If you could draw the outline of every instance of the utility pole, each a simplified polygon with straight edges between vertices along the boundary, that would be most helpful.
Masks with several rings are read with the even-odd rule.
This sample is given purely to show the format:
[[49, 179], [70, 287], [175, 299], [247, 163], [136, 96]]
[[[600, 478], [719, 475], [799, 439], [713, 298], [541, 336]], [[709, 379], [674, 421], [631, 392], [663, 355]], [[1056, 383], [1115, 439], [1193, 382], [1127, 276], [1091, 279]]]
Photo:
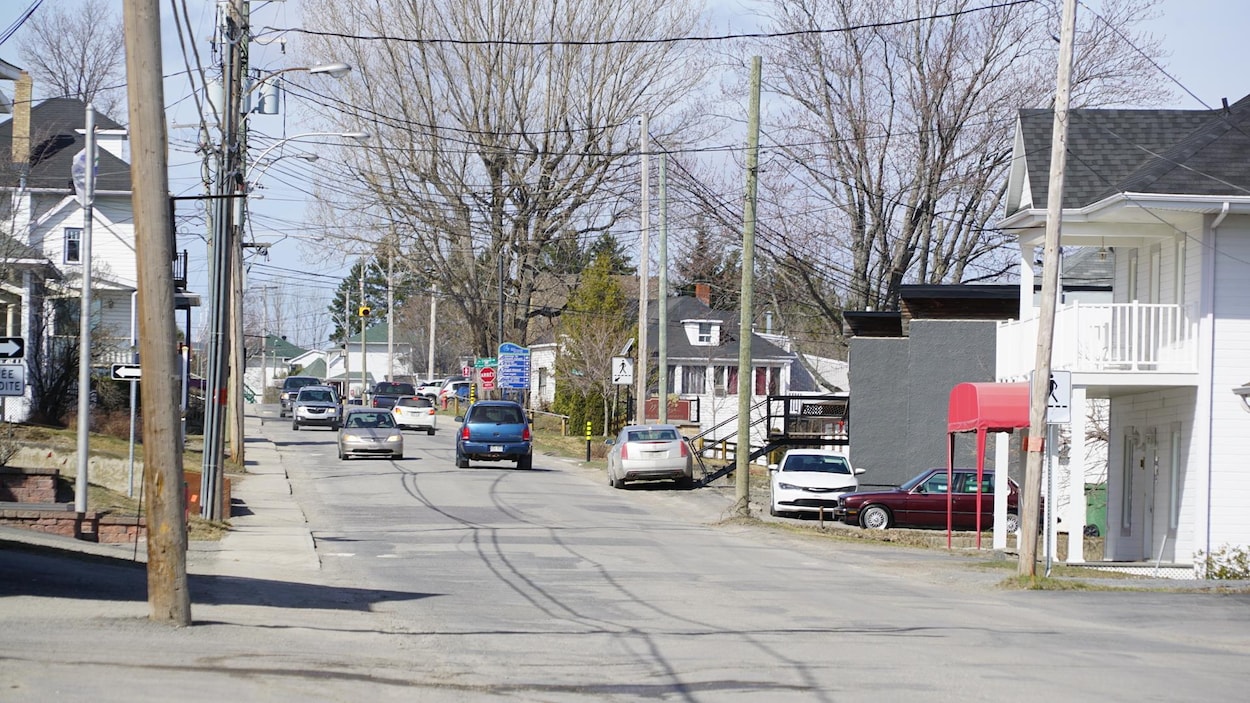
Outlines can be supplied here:
[[646, 417], [645, 410], [647, 386], [648, 344], [648, 325], [647, 314], [649, 291], [649, 146], [649, 115], [643, 114], [641, 120], [640, 148], [641, 152], [641, 201], [640, 226], [639, 297], [637, 362], [636, 395], [636, 416], [634, 422], [638, 424], [645, 423]]
[[361, 267], [360, 282], [360, 348], [362, 357], [361, 370], [361, 394], [362, 404], [364, 406], [368, 387], [367, 382], [367, 351], [366, 347], [367, 325], [367, 318], [363, 315], [366, 306], [365, 287], [365, 279], [368, 262], [363, 260]]
[[668, 293], [667, 214], [667, 153], [663, 151], [660, 155], [659, 170], [659, 268], [658, 313], [658, 360], [657, 364], [658, 380], [658, 423], [668, 424], [667, 402], [668, 390], [667, 355], [667, 325], [668, 321], [667, 302]]
[[736, 494], [735, 511], [742, 516], [749, 516], [749, 492], [750, 416], [752, 381], [753, 377], [751, 347], [753, 311], [753, 266], [756, 219], [761, 71], [761, 57], [754, 56], [751, 65], [746, 161], [746, 190], [744, 208], [744, 227], [742, 255], [738, 374], [738, 406], [737, 439], [735, 449], [735, 474]]
[[344, 308], [343, 331], [343, 359], [344, 365], [343, 376], [344, 380], [343, 397], [345, 400], [350, 398], [350, 369], [349, 342], [352, 316], [350, 302], [350, 286], [344, 286]]
[[183, 627], [191, 624], [190, 598], [187, 586], [186, 563], [187, 544], [176, 352], [177, 347], [172, 276], [173, 234], [170, 230], [167, 153], [162, 76], [159, 6], [157, 0], [128, 0], [124, 4], [124, 27], [132, 152], [133, 206], [136, 240], [142, 385], [144, 476], [144, 493], [147, 497], [147, 587], [151, 619]]
[[[233, 189], [237, 196], [231, 202], [234, 215], [229, 232], [231, 253], [230, 284], [230, 318], [231, 327], [228, 383], [227, 438], [231, 458], [239, 468], [245, 465], [244, 448], [244, 395], [246, 364], [243, 322], [243, 240], [246, 190], [247, 138], [246, 122], [238, 117], [235, 139], [236, 169], [229, 172], [234, 178]], [[239, 83], [235, 90], [240, 107], [236, 115], [242, 113], [244, 81], [248, 73], [248, 58], [250, 35], [250, 0], [231, 0], [232, 14], [237, 18], [239, 30], [237, 51], [239, 59]]]
[[[1033, 577], [1036, 573], [1036, 559], [1040, 518], [1041, 474], [1046, 428], [1047, 399], [1050, 392], [1050, 379], [1055, 313], [1058, 286], [1059, 258], [1071, 74], [1076, 17], [1076, 0], [1064, 0], [1060, 41], [1047, 204], [1047, 219], [1044, 248], [1042, 297], [1038, 327], [1037, 352], [1031, 391], [1029, 436], [1026, 447], [1026, 468], [1021, 507], [1021, 528], [1018, 537], [1019, 555], [1018, 574]], [[1057, 509], [1052, 495], [1052, 510]]]
[[436, 319], [437, 307], [437, 283], [431, 287], [430, 302], [430, 314], [427, 367], [427, 380], [434, 380], [435, 362]]
[[391, 245], [388, 252], [387, 265], [387, 359], [388, 365], [386, 379], [394, 382], [394, 336], [393, 313], [394, 304], [393, 285], [393, 265], [396, 248], [395, 244], [396, 234], [393, 224], [391, 230]]
[[211, 323], [208, 335], [208, 362], [201, 492], [201, 515], [207, 519], [218, 520], [223, 518], [220, 499], [224, 473], [223, 461], [226, 408], [228, 404], [228, 391], [231, 275], [234, 247], [233, 196], [238, 196], [241, 178], [238, 133], [243, 65], [241, 49], [244, 39], [241, 7], [244, 0], [231, 0], [223, 21], [223, 80], [224, 98], [220, 116], [221, 148], [214, 188], [216, 211], [212, 236], [212, 264], [210, 268], [210, 307]]
[[80, 246], [80, 257], [83, 269], [81, 282], [79, 364], [77, 410], [77, 469], [75, 491], [75, 510], [81, 517], [87, 509], [90, 415], [91, 375], [91, 329], [92, 243], [96, 146], [94, 110], [92, 104], [87, 103], [85, 115], [85, 144], [84, 183], [82, 189], [83, 225]]

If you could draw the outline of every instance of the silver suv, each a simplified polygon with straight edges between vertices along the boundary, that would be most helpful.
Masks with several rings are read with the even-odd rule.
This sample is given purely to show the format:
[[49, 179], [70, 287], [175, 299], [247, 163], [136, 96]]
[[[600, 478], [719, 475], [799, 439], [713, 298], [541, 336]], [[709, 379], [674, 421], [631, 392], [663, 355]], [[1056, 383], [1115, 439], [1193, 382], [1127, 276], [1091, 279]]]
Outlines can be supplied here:
[[299, 389], [298, 394], [292, 404], [292, 429], [297, 430], [306, 425], [327, 426], [336, 430], [341, 426], [342, 408], [337, 392], [332, 386], [318, 385], [309, 385]]

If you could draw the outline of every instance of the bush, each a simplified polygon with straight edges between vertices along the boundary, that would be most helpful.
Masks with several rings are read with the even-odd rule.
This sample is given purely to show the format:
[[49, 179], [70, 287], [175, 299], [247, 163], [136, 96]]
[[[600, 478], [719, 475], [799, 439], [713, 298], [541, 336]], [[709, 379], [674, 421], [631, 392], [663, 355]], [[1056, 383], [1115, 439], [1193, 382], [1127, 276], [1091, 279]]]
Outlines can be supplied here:
[[1243, 580], [1250, 579], [1250, 548], [1226, 544], [1208, 554], [1200, 550], [1195, 555], [1195, 568], [1200, 578], [1215, 580]]

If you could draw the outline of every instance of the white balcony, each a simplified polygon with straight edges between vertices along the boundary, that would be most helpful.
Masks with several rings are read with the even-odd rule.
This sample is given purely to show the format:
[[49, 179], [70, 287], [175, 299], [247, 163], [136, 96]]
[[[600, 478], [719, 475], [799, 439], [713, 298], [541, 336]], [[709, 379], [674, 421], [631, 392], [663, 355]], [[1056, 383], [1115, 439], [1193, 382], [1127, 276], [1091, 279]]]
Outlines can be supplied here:
[[[1058, 308], [1055, 319], [1052, 368], [1074, 372], [1132, 376], [1139, 383], [1151, 374], [1159, 376], [1197, 373], [1197, 326], [1181, 306], [1133, 303], [1107, 304], [1075, 303]], [[1026, 378], [1035, 367], [1038, 319], [999, 323], [997, 337], [997, 377], [1002, 380]]]

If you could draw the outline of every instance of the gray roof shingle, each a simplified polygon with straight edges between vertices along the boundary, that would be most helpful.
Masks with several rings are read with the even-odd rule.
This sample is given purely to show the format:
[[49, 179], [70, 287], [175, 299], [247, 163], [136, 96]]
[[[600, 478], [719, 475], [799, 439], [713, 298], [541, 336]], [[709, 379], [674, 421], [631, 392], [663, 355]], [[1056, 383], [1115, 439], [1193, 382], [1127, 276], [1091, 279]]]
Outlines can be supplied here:
[[[1247, 194], [1250, 187], [1250, 165], [1244, 157], [1250, 144], [1250, 137], [1240, 130], [1250, 131], [1250, 99], [1246, 97], [1228, 110], [1120, 110], [1086, 109], [1070, 111], [1063, 204], [1065, 208], [1077, 208], [1094, 203], [1113, 194], [1126, 191], [1165, 194]], [[1047, 205], [1053, 110], [1026, 109], [1020, 111], [1020, 128], [1025, 152], [1033, 209], [1044, 209]]]
[[[73, 156], [85, 147], [85, 136], [74, 131], [84, 129], [86, 104], [80, 100], [72, 98], [54, 98], [40, 103], [31, 108], [31, 145], [30, 170], [27, 183], [32, 188], [60, 189], [73, 192], [71, 169]], [[131, 191], [130, 165], [103, 149], [99, 149], [96, 189], [107, 191]], [[7, 163], [11, 161], [12, 119], [0, 124], [0, 157]], [[96, 128], [100, 130], [122, 129], [121, 125], [97, 111], [95, 115]]]

